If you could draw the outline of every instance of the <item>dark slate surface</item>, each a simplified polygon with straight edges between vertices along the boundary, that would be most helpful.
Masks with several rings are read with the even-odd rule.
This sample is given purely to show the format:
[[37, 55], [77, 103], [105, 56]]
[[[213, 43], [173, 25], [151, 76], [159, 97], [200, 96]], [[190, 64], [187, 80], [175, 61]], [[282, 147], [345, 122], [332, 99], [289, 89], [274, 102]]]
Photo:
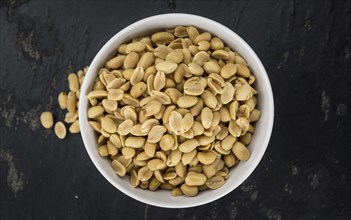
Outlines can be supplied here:
[[[0, 0], [0, 187], [0, 219], [205, 219], [351, 219], [350, 171], [351, 123], [351, 77], [350, 72], [351, 50], [351, 5], [350, 1], [203, 1], [156, 0], [144, 1], [90, 1]], [[237, 189], [218, 201], [200, 207], [187, 209], [164, 209], [145, 205], [130, 198], [118, 191], [103, 178], [89, 159], [79, 135], [70, 135], [63, 141], [59, 141], [51, 130], [41, 129], [39, 122], [40, 111], [51, 109], [60, 120], [65, 114], [58, 110], [56, 99], [59, 92], [67, 89], [66, 77], [68, 72], [77, 70], [89, 64], [101, 46], [112, 36], [124, 27], [144, 17], [167, 12], [185, 12], [209, 17], [229, 27], [245, 39], [258, 54], [266, 68], [274, 90], [276, 114], [273, 134], [265, 156], [253, 174]]]

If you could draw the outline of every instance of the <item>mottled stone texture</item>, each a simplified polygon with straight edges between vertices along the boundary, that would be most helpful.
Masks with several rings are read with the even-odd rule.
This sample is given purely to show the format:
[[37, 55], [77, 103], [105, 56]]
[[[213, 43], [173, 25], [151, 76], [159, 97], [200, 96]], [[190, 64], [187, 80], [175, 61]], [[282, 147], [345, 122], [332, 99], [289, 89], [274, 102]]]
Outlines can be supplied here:
[[[169, 0], [129, 1], [0, 0], [0, 219], [201, 219], [351, 219], [350, 171], [351, 121], [351, 76], [350, 72], [351, 52], [351, 1], [278, 1], [274, 0], [246, 1], [191, 1]], [[257, 53], [267, 70], [274, 90], [276, 112], [273, 135], [265, 156], [253, 174], [237, 189], [218, 201], [196, 208], [173, 210], [147, 206], [132, 199], [119, 192], [99, 174], [87, 155], [79, 135], [71, 136], [62, 141], [56, 138], [52, 130], [48, 131], [41, 128], [38, 122], [40, 111], [51, 109], [59, 120], [65, 116], [58, 108], [56, 98], [59, 92], [67, 89], [67, 73], [81, 68], [89, 64], [101, 46], [113, 35], [127, 25], [144, 17], [167, 12], [185, 12], [209, 17], [229, 27], [245, 39]]]

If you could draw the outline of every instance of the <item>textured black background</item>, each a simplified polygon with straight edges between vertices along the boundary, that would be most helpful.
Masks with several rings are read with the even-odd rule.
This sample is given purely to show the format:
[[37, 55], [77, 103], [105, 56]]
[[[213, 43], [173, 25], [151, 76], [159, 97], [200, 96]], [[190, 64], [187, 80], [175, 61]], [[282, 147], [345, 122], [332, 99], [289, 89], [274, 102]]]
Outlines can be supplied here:
[[[0, 219], [208, 219], [351, 219], [350, 167], [351, 155], [351, 76], [350, 71], [351, 51], [351, 1], [276, 1], [272, 0], [250, 1], [183, 1], [177, 0], [119, 1], [13, 0], [0, 0], [0, 193]], [[97, 52], [108, 39], [124, 27], [144, 17], [167, 12], [183, 12], [201, 15], [220, 22], [235, 31], [249, 43], [261, 59], [270, 77], [275, 98], [275, 121], [273, 134], [264, 158], [251, 176], [236, 190], [213, 203], [190, 209], [165, 209], [149, 206], [136, 201], [119, 192], [98, 173], [88, 156], [79, 135], [70, 135], [63, 141], [58, 140], [51, 130], [44, 130], [39, 123], [39, 114], [45, 110], [52, 110], [58, 119], [63, 119], [64, 113], [58, 110], [56, 99], [59, 92], [67, 89], [66, 76], [71, 71], [76, 71], [89, 64]]]

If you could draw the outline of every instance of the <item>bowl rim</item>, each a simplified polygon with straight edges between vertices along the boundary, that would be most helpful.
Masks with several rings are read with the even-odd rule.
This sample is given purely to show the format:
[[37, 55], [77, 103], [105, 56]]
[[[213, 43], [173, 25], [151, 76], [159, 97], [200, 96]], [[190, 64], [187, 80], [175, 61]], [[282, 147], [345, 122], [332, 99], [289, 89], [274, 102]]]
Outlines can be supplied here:
[[[248, 178], [258, 165], [262, 158], [268, 146], [268, 144], [272, 134], [274, 119], [274, 104], [272, 88], [268, 75], [261, 61], [251, 47], [237, 34], [232, 30], [218, 22], [202, 16], [192, 14], [180, 13], [167, 13], [163, 14], [159, 14], [144, 18], [133, 23], [125, 27], [114, 35], [106, 42], [93, 59], [87, 72], [86, 76], [94, 74], [92, 71], [93, 67], [97, 66], [101, 66], [98, 62], [99, 57], [108, 49], [114, 46], [114, 42], [122, 35], [135, 28], [144, 24], [166, 18], [169, 19], [171, 18], [176, 19], [180, 16], [195, 20], [203, 20], [203, 21], [219, 27], [218, 29], [225, 30], [227, 33], [236, 38], [240, 45], [244, 47], [256, 64], [262, 77], [261, 81], [265, 81], [262, 84], [264, 89], [266, 90], [268, 101], [269, 102], [265, 104], [271, 106], [265, 114], [268, 114], [269, 122], [266, 126], [267, 135], [265, 136], [258, 154], [258, 159], [250, 166], [248, 171], [241, 175], [236, 186], [230, 187], [222, 193], [219, 193], [205, 201], [192, 200], [192, 204], [173, 203], [172, 205], [158, 202], [152, 199], [145, 198], [141, 196], [136, 196], [136, 194], [130, 195], [130, 193], [109, 177], [107, 172], [94, 158], [93, 154], [96, 154], [96, 149], [92, 147], [87, 139], [88, 128], [84, 126], [83, 121], [88, 121], [83, 110], [88, 101], [85, 93], [88, 89], [88, 83], [83, 83], [81, 90], [79, 108], [79, 122], [84, 146], [91, 160], [95, 166], [102, 175], [107, 180], [120, 191], [129, 197], [146, 204], [166, 208], [188, 208], [198, 206], [212, 202], [228, 194], [240, 185]], [[196, 27], [196, 22], [193, 23]]]

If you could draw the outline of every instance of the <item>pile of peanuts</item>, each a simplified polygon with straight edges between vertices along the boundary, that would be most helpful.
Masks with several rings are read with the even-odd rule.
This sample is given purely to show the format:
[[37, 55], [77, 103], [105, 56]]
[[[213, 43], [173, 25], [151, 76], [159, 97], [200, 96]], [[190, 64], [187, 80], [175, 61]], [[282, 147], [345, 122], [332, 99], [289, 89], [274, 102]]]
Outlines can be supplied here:
[[[61, 92], [58, 96], [58, 101], [59, 107], [63, 110], [68, 109], [64, 119], [64, 123], [70, 124], [69, 129], [68, 129], [70, 133], [75, 134], [80, 132], [80, 129], [78, 117], [78, 108], [79, 104], [80, 88], [82, 85], [86, 74], [89, 67], [86, 67], [82, 70], [80, 70], [76, 73], [70, 73], [68, 76], [68, 80], [69, 90], [68, 94], [65, 92]], [[44, 128], [49, 129], [53, 126], [54, 122], [54, 118], [52, 112], [46, 111], [41, 113], [40, 119], [41, 123]], [[63, 139], [66, 137], [67, 131], [65, 124], [60, 121], [55, 122], [54, 130], [56, 135], [59, 139]]]
[[257, 92], [251, 85], [256, 81], [246, 62], [238, 53], [234, 52], [217, 37], [213, 37], [209, 32], [200, 33], [195, 26], [178, 26], [172, 29], [133, 39], [130, 43], [123, 44], [118, 47], [116, 56], [106, 62], [105, 68], [100, 69], [92, 91], [88, 95], [91, 106], [88, 110], [89, 125], [99, 134], [97, 139], [99, 155], [110, 158], [112, 167], [118, 176], [122, 177], [129, 173], [131, 186], [154, 191], [159, 188], [170, 190], [173, 196], [194, 196], [205, 189], [216, 189], [222, 186], [228, 177], [229, 169], [241, 161], [250, 159], [250, 153], [246, 146], [250, 143], [254, 128], [252, 124], [260, 118], [260, 111], [256, 108], [257, 100], [256, 96]]

